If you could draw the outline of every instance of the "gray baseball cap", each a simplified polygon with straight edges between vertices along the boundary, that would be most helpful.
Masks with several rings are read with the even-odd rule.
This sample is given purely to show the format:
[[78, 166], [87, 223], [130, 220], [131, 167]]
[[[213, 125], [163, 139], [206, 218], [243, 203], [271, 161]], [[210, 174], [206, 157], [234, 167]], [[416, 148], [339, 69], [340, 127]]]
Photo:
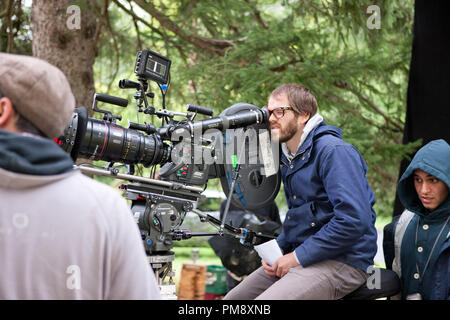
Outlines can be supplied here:
[[48, 137], [53, 139], [61, 135], [66, 127], [75, 107], [75, 99], [71, 90], [69, 82], [61, 70], [45, 61], [31, 56], [0, 53], [0, 90], [4, 96], [9, 98], [18, 112], [40, 130]]

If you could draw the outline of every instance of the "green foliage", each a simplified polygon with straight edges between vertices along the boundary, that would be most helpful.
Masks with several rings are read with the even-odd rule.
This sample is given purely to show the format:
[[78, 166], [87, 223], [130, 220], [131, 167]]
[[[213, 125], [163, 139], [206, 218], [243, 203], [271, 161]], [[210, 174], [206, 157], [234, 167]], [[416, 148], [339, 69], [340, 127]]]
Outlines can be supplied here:
[[[208, 241], [209, 237], [193, 237], [193, 238], [186, 240], [178, 241], [174, 243], [174, 248], [181, 248], [200, 247], [208, 247], [209, 245]], [[183, 223], [183, 228], [185, 228], [184, 224]], [[197, 230], [194, 231], [197, 232]]]
[[296, 82], [308, 86], [319, 100], [319, 112], [323, 114], [328, 124], [342, 127], [344, 139], [356, 146], [365, 158], [369, 167], [368, 179], [377, 196], [376, 212], [381, 215], [391, 215], [399, 164], [402, 158], [415, 149], [419, 143], [405, 146], [401, 144], [411, 46], [412, 1], [393, 4], [380, 3], [382, 19], [380, 30], [369, 30], [366, 26], [367, 15], [365, 9], [374, 2], [346, 1], [290, 1], [284, 7], [263, 5], [266, 2], [257, 2], [261, 16], [268, 28], [247, 21], [252, 14], [245, 16], [239, 26], [240, 33], [236, 33], [230, 28], [223, 37], [230, 39], [246, 35], [246, 40], [235, 44], [223, 57], [206, 57], [181, 76], [186, 79], [196, 79], [197, 89], [194, 96], [206, 105], [222, 109], [238, 101], [245, 101], [260, 106], [264, 105], [270, 92], [281, 83]]
[[[187, 230], [194, 232], [208, 233], [213, 233], [218, 232], [218, 227], [211, 224], [207, 223], [200, 222], [200, 219], [194, 214], [188, 214], [185, 218], [181, 228]], [[177, 241], [174, 242], [174, 247], [210, 247], [208, 242], [209, 236], [200, 236], [198, 237], [193, 237], [187, 240]]]
[[179, 247], [172, 249], [175, 253], [176, 258], [185, 259], [190, 259], [191, 257], [192, 250], [196, 248], [199, 249], [199, 256], [202, 258], [206, 259], [211, 258], [215, 259], [217, 258], [213, 250], [209, 247], [200, 247], [193, 246], [189, 247]]

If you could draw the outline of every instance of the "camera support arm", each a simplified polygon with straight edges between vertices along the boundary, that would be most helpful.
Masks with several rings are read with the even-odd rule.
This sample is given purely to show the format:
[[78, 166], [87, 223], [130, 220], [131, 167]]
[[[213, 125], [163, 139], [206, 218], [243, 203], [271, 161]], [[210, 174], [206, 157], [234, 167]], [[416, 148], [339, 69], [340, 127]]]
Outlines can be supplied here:
[[111, 177], [124, 180], [135, 182], [139, 182], [144, 183], [150, 185], [155, 185], [163, 187], [167, 187], [171, 189], [180, 189], [194, 192], [199, 194], [203, 192], [203, 188], [193, 186], [189, 186], [178, 183], [147, 178], [138, 176], [121, 173], [114, 171], [102, 169], [94, 168], [83, 165], [75, 165], [74, 168], [79, 170], [84, 173]]
[[[236, 181], [238, 180], [239, 176], [240, 167], [240, 163], [241, 163], [245, 148], [245, 144], [246, 143], [242, 144], [241, 151], [239, 155], [239, 159], [236, 163], [235, 167], [233, 171], [231, 185], [230, 184], [229, 194], [227, 198], [227, 201], [225, 206], [224, 213], [221, 226], [220, 227], [220, 232], [223, 232], [226, 219], [229, 209], [231, 201], [235, 188]], [[234, 157], [233, 162], [235, 159]]]
[[[223, 226], [223, 230], [216, 233], [192, 233], [187, 230], [177, 230], [184, 234], [182, 235], [183, 239], [188, 239], [194, 236], [208, 236], [217, 235], [222, 236], [225, 234], [229, 234], [241, 239], [241, 243], [245, 246], [251, 246], [255, 244], [256, 239], [262, 239], [268, 241], [276, 238], [276, 237], [255, 232], [251, 230], [244, 228], [236, 228], [228, 224], [223, 223], [219, 220], [208, 214], [206, 214], [201, 211], [197, 209], [193, 209], [191, 212], [197, 214], [200, 218], [202, 222], [210, 222], [218, 226]], [[181, 240], [180, 238], [175, 240]]]

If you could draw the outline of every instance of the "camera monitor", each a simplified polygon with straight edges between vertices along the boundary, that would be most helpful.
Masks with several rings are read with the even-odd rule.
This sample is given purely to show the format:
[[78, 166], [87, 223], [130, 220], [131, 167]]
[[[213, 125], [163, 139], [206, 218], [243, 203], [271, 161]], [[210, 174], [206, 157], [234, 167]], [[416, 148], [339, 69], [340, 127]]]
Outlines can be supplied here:
[[146, 49], [145, 50], [139, 51], [136, 58], [135, 68], [135, 72], [138, 77], [143, 77], [147, 79], [153, 80], [160, 84], [167, 84], [169, 78], [169, 74], [171, 62], [168, 58], [162, 56], [150, 50]]

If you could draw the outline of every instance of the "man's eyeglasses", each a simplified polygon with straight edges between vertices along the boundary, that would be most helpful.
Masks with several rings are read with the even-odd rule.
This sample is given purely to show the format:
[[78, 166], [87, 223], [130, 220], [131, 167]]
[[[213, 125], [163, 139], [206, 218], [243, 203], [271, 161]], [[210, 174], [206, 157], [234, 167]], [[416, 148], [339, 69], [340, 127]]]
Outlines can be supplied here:
[[286, 107], [279, 107], [272, 110], [270, 110], [266, 107], [268, 109], [269, 117], [270, 118], [272, 114], [278, 119], [282, 118], [285, 114], [285, 110], [292, 110], [292, 107], [288, 106], [284, 106]]

